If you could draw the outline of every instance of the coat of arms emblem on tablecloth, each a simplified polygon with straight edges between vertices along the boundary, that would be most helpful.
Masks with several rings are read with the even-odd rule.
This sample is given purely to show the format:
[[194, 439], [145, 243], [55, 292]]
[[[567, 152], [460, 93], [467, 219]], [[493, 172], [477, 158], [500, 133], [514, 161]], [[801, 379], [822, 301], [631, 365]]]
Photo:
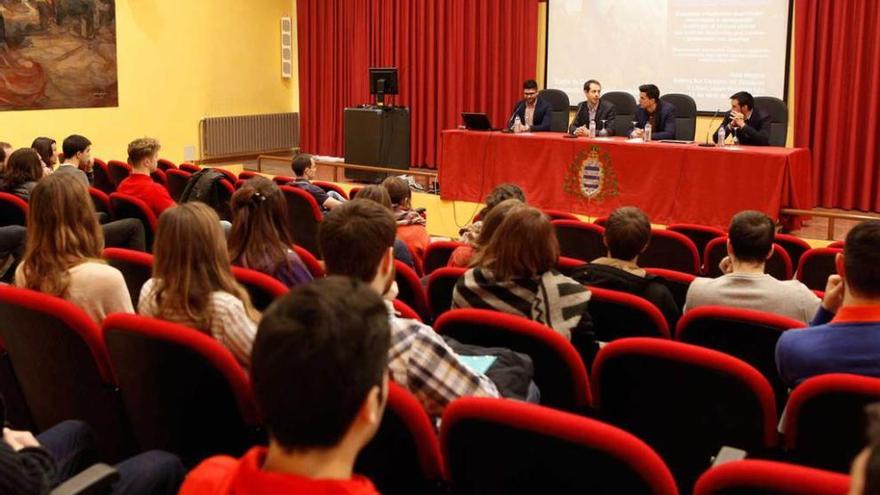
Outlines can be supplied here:
[[611, 156], [597, 145], [593, 145], [586, 149], [580, 151], [569, 166], [563, 187], [565, 192], [573, 195], [600, 202], [607, 198], [615, 197], [619, 195], [617, 180], [611, 162]]

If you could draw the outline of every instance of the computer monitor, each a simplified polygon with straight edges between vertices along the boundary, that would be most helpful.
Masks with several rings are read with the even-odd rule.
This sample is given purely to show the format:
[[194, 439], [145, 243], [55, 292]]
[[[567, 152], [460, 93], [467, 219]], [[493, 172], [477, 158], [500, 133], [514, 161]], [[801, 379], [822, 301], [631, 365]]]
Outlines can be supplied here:
[[384, 105], [384, 95], [395, 95], [399, 93], [398, 82], [398, 71], [396, 67], [388, 67], [382, 68], [374, 67], [369, 69], [370, 79], [370, 93], [377, 96], [377, 105]]

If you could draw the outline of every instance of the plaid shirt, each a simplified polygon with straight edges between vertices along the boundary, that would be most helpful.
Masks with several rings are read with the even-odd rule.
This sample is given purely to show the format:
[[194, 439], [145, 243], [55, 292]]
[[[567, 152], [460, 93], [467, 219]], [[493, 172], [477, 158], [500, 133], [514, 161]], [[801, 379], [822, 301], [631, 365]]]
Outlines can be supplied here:
[[401, 318], [396, 315], [392, 303], [386, 300], [386, 304], [388, 308], [392, 342], [389, 352], [389, 370], [394, 381], [408, 389], [420, 402], [430, 416], [440, 416], [448, 403], [462, 396], [498, 397], [499, 394], [493, 382], [484, 375], [476, 373], [459, 361], [455, 353], [432, 328], [415, 320]]

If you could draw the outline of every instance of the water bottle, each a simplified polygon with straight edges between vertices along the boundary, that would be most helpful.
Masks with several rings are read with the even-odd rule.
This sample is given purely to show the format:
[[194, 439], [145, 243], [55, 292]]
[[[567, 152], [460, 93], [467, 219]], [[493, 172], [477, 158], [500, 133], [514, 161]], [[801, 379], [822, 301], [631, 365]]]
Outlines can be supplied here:
[[652, 138], [652, 127], [650, 123], [646, 123], [644, 130], [643, 136], [644, 142], [650, 142]]
[[520, 115], [516, 115], [513, 127], [514, 132], [518, 132], [520, 131], [522, 126], [522, 122], [519, 116]]
[[716, 147], [724, 147], [725, 144], [726, 134], [724, 126], [722, 125], [719, 129], [717, 134], [717, 138]]
[[589, 137], [591, 138], [595, 138], [596, 136], [596, 123], [594, 120], [590, 120], [589, 125]]

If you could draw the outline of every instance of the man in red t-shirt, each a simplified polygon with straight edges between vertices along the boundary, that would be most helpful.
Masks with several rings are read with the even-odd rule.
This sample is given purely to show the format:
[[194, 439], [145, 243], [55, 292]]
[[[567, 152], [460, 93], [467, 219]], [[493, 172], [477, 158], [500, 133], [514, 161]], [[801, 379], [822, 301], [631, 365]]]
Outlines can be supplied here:
[[269, 435], [269, 447], [253, 447], [240, 459], [222, 456], [206, 459], [190, 473], [180, 491], [180, 495], [262, 494], [269, 493], [379, 495], [371, 481], [352, 472], [356, 456], [374, 435], [381, 421], [387, 396], [387, 363], [391, 337], [387, 314], [382, 298], [365, 283], [347, 277], [328, 277], [295, 288], [276, 302], [262, 317], [252, 351], [251, 378], [255, 398], [264, 418]]
[[153, 181], [150, 174], [156, 171], [158, 164], [158, 155], [160, 148], [159, 142], [153, 138], [140, 138], [131, 142], [128, 146], [128, 162], [132, 167], [132, 174], [118, 185], [117, 192], [139, 198], [151, 208], [157, 217], [166, 209], [176, 204], [165, 187]]

